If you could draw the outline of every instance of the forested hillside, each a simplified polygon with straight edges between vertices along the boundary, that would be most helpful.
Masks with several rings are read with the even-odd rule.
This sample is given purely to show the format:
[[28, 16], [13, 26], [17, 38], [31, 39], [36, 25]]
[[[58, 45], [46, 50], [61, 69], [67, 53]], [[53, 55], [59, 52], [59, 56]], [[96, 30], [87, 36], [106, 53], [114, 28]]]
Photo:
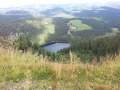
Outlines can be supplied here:
[[[31, 37], [32, 41], [41, 44], [45, 43], [49, 41], [53, 41], [59, 40], [66, 41], [70, 40], [71, 36], [73, 38], [93, 38], [106, 36], [110, 36], [114, 35], [120, 31], [120, 25], [119, 27], [120, 19], [120, 10], [116, 8], [108, 7], [104, 7], [89, 9], [91, 10], [87, 9], [79, 10], [79, 8], [74, 8], [74, 7], [69, 10], [63, 6], [57, 6], [53, 7], [49, 7], [42, 10], [44, 11], [39, 11], [39, 7], [37, 10], [36, 8], [36, 12], [33, 12], [34, 8], [33, 10], [25, 9], [21, 10], [14, 10], [7, 11], [0, 15], [0, 32], [6, 34], [7, 36], [12, 35], [19, 34], [21, 33], [26, 34]], [[72, 17], [61, 16], [64, 14], [62, 13], [69, 15], [74, 16]], [[34, 13], [36, 16], [36, 17], [33, 15]], [[60, 14], [61, 12], [62, 14], [62, 15]], [[40, 16], [38, 15], [39, 13], [40, 15]]]
[[42, 44], [48, 41], [59, 40], [63, 40], [68, 41], [71, 37], [78, 38], [94, 38], [98, 37], [109, 36], [114, 35], [120, 31], [120, 29], [119, 25], [115, 24], [117, 25], [111, 24], [114, 22], [107, 23], [104, 21], [94, 20], [99, 18], [92, 18], [88, 19], [78, 18], [69, 19], [63, 18], [38, 18], [33, 19], [21, 20], [9, 22], [0, 22], [0, 30], [1, 34], [5, 34], [10, 37], [15, 36], [18, 34], [19, 34], [18, 36], [22, 34], [26, 34], [31, 37], [32, 41], [35, 42]]
[[[97, 5], [98, 3], [92, 7], [91, 4], [83, 5], [85, 4], [77, 5], [79, 4], [73, 5], [69, 4], [51, 5], [45, 4], [47, 5], [40, 5], [36, 4], [38, 5], [18, 7], [5, 8], [0, 8], [0, 90], [120, 90], [120, 8], [116, 6], [111, 5], [101, 6]], [[46, 49], [45, 46], [50, 46], [51, 51], [58, 48], [59, 50], [55, 52], [52, 52]], [[6, 6], [10, 4], [7, 2]], [[30, 1], [26, 3], [28, 3], [33, 0], [28, 0]], [[50, 3], [55, 0], [51, 0], [53, 1], [49, 1]], [[1, 2], [0, 6], [1, 7]]]

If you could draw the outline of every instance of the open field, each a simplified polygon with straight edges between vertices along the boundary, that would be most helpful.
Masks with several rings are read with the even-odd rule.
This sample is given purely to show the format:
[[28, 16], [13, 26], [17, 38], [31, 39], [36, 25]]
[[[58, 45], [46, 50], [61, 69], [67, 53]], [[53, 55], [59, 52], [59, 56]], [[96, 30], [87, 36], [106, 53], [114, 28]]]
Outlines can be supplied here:
[[114, 60], [110, 57], [101, 58], [101, 62], [99, 64], [94, 61], [88, 64], [84, 64], [80, 62], [78, 64], [79, 57], [78, 59], [71, 55], [70, 56], [69, 58], [66, 58], [66, 60], [69, 59], [71, 63], [64, 64], [61, 62], [62, 63], [49, 62], [51, 61], [49, 57], [43, 57], [42, 55], [38, 56], [36, 55], [32, 55], [32, 53], [31, 52], [23, 53], [16, 51], [0, 49], [0, 90], [119, 90], [120, 80], [119, 82], [120, 76], [120, 55], [116, 56]]

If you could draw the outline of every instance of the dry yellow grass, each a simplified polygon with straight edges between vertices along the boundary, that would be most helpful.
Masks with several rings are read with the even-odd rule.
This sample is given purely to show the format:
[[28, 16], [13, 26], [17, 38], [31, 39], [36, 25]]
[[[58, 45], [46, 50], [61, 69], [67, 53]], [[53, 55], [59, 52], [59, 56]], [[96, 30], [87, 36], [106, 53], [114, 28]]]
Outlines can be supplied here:
[[[40, 89], [41, 84], [39, 84], [40, 82], [45, 81], [45, 83], [49, 83], [47, 84], [48, 88], [47, 86], [48, 89], [50, 84], [52, 88], [55, 88], [52, 90], [58, 90], [58, 88], [61, 90], [119, 90], [118, 87], [119, 89], [120, 70], [120, 55], [117, 55], [114, 60], [110, 57], [109, 56], [105, 58], [101, 58], [101, 63], [91, 64], [85, 64], [80, 62], [78, 63], [79, 58], [75, 57], [75, 59], [71, 52], [71, 55], [69, 59], [70, 59], [71, 63], [65, 64], [61, 63], [51, 62], [51, 59], [48, 57], [43, 57], [41, 54], [40, 56], [34, 55], [33, 56], [31, 52], [23, 53], [22, 53], [16, 50], [7, 50], [0, 48], [0, 82], [8, 82], [12, 80], [18, 83], [24, 80], [27, 85], [31, 87], [28, 88], [32, 88], [34, 85], [34, 80], [38, 86], [37, 87], [35, 90], [46, 90], [44, 89]], [[24, 90], [30, 90], [28, 89], [22, 89]], [[28, 84], [32, 84], [31, 86]], [[2, 85], [3, 86], [7, 84]], [[21, 89], [17, 89], [20, 90], [22, 90]], [[0, 89], [3, 90], [5, 89]], [[1, 83], [0, 85], [1, 87]]]

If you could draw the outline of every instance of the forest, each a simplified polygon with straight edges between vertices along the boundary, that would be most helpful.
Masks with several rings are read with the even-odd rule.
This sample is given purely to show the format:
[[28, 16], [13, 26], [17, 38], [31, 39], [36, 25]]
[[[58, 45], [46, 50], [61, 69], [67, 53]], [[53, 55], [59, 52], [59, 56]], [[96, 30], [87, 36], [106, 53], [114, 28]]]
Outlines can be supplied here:
[[58, 59], [61, 59], [61, 57], [66, 57], [68, 56], [70, 52], [74, 53], [76, 56], [82, 58], [82, 61], [86, 63], [90, 62], [94, 59], [96, 58], [96, 61], [99, 61], [101, 57], [105, 57], [109, 55], [110, 56], [114, 58], [115, 56], [119, 55], [120, 51], [120, 33], [115, 34], [117, 35], [112, 36], [99, 38], [93, 39], [81, 39], [71, 38], [69, 39], [71, 44], [71, 47], [69, 49], [65, 49], [57, 53], [51, 53], [47, 51], [46, 51], [41, 47], [42, 46], [36, 43], [32, 43], [31, 39], [29, 37], [23, 36], [22, 36], [15, 41], [13, 43], [14, 48], [18, 48], [16, 49], [21, 50], [24, 52], [24, 51], [26, 52], [30, 50], [32, 50], [33, 53], [43, 54], [43, 55], [52, 57], [53, 60], [57, 60], [56, 59], [59, 61]]
[[[115, 6], [114, 8], [112, 3], [112, 7], [105, 6], [103, 7], [93, 7], [82, 5], [70, 5], [43, 5], [35, 6], [19, 7], [3, 8], [5, 9], [0, 8], [0, 90], [120, 90], [120, 9]], [[67, 42], [70, 46], [69, 48], [65, 48], [61, 49], [57, 52], [51, 52], [42, 47], [53, 42]]]

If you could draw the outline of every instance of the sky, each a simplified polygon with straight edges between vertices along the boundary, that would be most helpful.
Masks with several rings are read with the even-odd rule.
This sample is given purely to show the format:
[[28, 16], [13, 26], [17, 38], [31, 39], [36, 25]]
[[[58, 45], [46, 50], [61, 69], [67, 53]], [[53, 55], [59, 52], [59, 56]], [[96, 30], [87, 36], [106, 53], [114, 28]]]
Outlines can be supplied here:
[[84, 4], [97, 5], [95, 4], [102, 5], [108, 5], [114, 3], [114, 4], [118, 4], [119, 3], [120, 5], [120, 0], [0, 0], [0, 8], [5, 8], [14, 7], [18, 7], [32, 5], [48, 4]]

